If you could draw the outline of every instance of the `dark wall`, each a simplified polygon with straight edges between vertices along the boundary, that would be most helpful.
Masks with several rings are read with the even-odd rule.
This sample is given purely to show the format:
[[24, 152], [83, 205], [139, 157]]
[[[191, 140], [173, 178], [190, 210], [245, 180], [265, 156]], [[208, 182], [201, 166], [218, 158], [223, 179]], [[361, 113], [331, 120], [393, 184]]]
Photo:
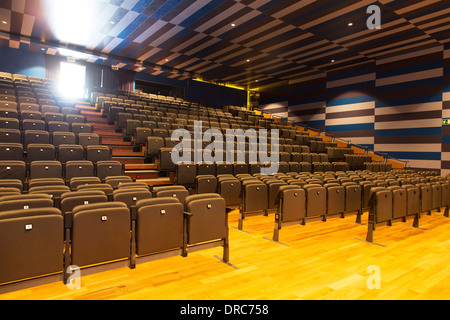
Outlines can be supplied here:
[[247, 95], [246, 91], [212, 84], [191, 80], [187, 80], [186, 100], [203, 103], [210, 106], [216, 107], [220, 107], [224, 105], [244, 106], [246, 105]]
[[4, 47], [0, 47], [0, 71], [7, 72], [14, 74], [20, 74], [28, 76], [32, 76], [41, 78], [45, 78], [45, 61], [44, 54], [25, 51], [23, 50], [15, 49]]

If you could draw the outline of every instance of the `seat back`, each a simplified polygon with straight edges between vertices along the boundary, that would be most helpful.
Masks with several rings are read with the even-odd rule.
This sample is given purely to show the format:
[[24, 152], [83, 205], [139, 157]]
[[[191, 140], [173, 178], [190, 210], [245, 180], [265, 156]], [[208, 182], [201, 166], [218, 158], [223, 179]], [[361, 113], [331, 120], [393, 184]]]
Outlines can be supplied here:
[[63, 271], [63, 247], [64, 241], [63, 234], [64, 224], [62, 215], [59, 209], [51, 207], [30, 209], [6, 211], [0, 211], [0, 284], [25, 279], [61, 272]]
[[71, 239], [71, 263], [80, 267], [95, 264], [126, 258], [130, 257], [130, 232], [131, 228], [130, 221], [130, 211], [125, 203], [117, 202], [107, 202], [105, 203], [100, 203], [77, 206], [73, 209], [73, 215]]
[[228, 233], [228, 224], [225, 204], [225, 200], [217, 194], [213, 193], [211, 194], [191, 195], [186, 198], [185, 206], [185, 210], [191, 214], [187, 227], [187, 243], [192, 244], [204, 242], [227, 237]]
[[285, 186], [280, 186], [279, 193], [278, 213], [281, 215], [281, 221], [286, 222], [293, 221], [297, 221], [306, 218], [306, 194], [304, 189], [299, 186], [291, 185], [283, 185]]
[[142, 255], [164, 251], [176, 248], [181, 248], [183, 245], [183, 206], [176, 198], [168, 197], [156, 198], [136, 201], [136, 206], [137, 210], [136, 215], [136, 251], [138, 255]]

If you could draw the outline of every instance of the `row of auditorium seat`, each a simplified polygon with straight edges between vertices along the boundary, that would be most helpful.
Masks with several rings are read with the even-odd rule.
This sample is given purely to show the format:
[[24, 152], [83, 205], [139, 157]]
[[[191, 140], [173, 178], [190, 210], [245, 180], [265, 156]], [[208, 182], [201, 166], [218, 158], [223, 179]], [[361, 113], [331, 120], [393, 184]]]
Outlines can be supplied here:
[[125, 265], [134, 269], [139, 261], [169, 254], [177, 254], [187, 257], [189, 252], [201, 249], [205, 245], [223, 246], [223, 262], [229, 262], [228, 225], [227, 213], [223, 199], [218, 194], [187, 195], [182, 203], [172, 195], [174, 191], [167, 190], [153, 191], [155, 196], [148, 189], [136, 184], [130, 183], [114, 190], [113, 199], [108, 199], [102, 191], [92, 190], [88, 192], [81, 190], [62, 193], [60, 202], [56, 207], [53, 198], [45, 194], [33, 194], [6, 196], [0, 197], [0, 205], [3, 210], [0, 219], [0, 284], [5, 285], [44, 276], [53, 276], [65, 282], [69, 279], [68, 268], [74, 266], [82, 270], [109, 263]]

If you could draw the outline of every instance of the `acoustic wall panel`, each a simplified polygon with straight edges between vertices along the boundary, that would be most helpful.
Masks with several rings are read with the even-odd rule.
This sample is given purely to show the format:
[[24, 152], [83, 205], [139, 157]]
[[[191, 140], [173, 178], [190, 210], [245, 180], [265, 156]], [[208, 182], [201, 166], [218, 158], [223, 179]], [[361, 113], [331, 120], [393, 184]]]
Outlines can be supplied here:
[[373, 150], [374, 146], [374, 126], [375, 114], [374, 116], [375, 104], [374, 98], [375, 90], [375, 82], [376, 76], [374, 63], [357, 64], [352, 67], [329, 72], [327, 75], [326, 104], [326, 132], [332, 133], [338, 138], [351, 141], [352, 144], [356, 144]]
[[299, 125], [304, 125], [324, 131], [325, 127], [326, 92], [326, 73], [319, 73], [319, 74], [307, 77], [289, 85], [289, 93], [288, 112], [289, 121]]
[[420, 51], [391, 57], [376, 61], [376, 91], [375, 114], [375, 142], [374, 151], [384, 152], [393, 157], [409, 161], [409, 167], [428, 170], [441, 168], [442, 85], [443, 75], [443, 52], [442, 47], [437, 47], [432, 50]]
[[[450, 44], [446, 44], [443, 56], [444, 71], [443, 82], [443, 90], [442, 115], [443, 119], [450, 119]], [[442, 131], [442, 155], [441, 170], [441, 174], [444, 175], [450, 174], [450, 122], [449, 120], [448, 125], [443, 122]]]

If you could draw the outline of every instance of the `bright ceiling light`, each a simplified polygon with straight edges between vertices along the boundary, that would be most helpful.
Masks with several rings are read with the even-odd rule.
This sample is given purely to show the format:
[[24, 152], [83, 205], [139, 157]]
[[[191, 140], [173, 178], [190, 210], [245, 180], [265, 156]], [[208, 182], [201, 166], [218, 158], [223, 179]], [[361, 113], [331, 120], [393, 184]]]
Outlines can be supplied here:
[[86, 60], [92, 57], [90, 54], [83, 53], [68, 49], [62, 48], [58, 48], [59, 53], [64, 56], [71, 57], [78, 59], [81, 59]]
[[353, 26], [353, 23], [350, 22], [349, 24], [348, 22], [348, 26]]
[[79, 45], [87, 45], [92, 37], [94, 36], [101, 27], [102, 19], [99, 19], [100, 10], [99, 9], [99, 5], [100, 1], [84, 0], [71, 1], [67, 0], [44, 0], [44, 5], [45, 11], [42, 12], [48, 12], [48, 23], [51, 30], [58, 40], [64, 43], [69, 43]]

